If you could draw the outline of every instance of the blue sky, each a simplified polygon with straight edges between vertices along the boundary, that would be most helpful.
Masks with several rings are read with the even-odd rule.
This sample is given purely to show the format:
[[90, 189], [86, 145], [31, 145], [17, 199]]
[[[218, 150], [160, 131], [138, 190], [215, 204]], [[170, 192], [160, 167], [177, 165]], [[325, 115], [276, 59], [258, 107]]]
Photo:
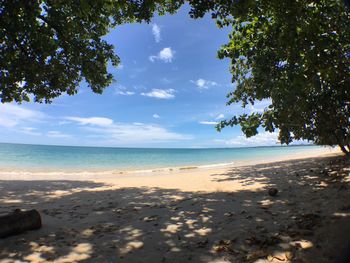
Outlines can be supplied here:
[[[0, 105], [0, 134], [2, 142], [67, 145], [131, 147], [228, 147], [276, 144], [276, 133], [270, 134], [264, 132], [253, 138], [246, 139], [242, 134], [239, 127], [227, 128], [220, 133], [215, 130], [215, 123], [221, 120], [243, 112], [240, 105], [226, 106], [226, 94], [233, 89], [228, 60], [220, 60], [215, 56], [221, 45], [227, 43], [229, 28], [219, 29], [209, 17], [197, 20], [190, 19], [185, 6], [176, 15], [159, 17], [155, 17], [150, 24], [136, 24], [120, 26], [112, 30], [106, 39], [115, 46], [116, 52], [121, 58], [122, 64], [117, 68], [109, 67], [116, 81], [101, 95], [93, 94], [83, 82], [80, 86], [78, 95], [72, 96], [64, 95], [48, 105], [43, 104], [25, 103], [21, 105], [7, 104]], [[262, 102], [244, 111], [261, 111], [268, 103]]]

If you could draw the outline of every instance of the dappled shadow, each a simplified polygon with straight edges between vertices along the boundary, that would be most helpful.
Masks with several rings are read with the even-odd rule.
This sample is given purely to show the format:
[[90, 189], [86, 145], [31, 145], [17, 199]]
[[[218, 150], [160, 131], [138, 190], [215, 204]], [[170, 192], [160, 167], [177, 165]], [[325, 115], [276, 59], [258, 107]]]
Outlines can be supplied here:
[[[92, 189], [99, 187], [105, 186], [105, 184], [91, 182], [81, 181], [59, 180], [61, 181], [42, 181], [38, 180], [32, 181], [27, 180], [25, 181], [16, 180], [16, 181], [5, 180], [0, 182], [0, 214], [9, 212], [9, 210], [19, 208], [19, 205], [26, 204], [36, 205], [36, 204], [45, 202], [52, 203], [55, 199], [55, 197], [60, 197], [63, 195], [70, 195], [75, 192], [79, 192], [83, 190]], [[27, 201], [32, 197], [35, 199], [33, 200]]]
[[50, 261], [63, 262], [254, 262], [259, 259], [268, 259], [273, 262], [318, 262], [335, 262], [338, 246], [343, 244], [350, 227], [349, 221], [350, 207], [349, 182], [345, 180], [349, 173], [349, 163], [338, 158], [308, 159], [242, 167], [231, 169], [228, 173], [212, 175], [213, 180], [223, 183], [234, 180], [247, 184], [260, 183], [278, 188], [279, 194], [275, 197], [270, 197], [264, 188], [226, 192], [192, 192], [152, 187], [128, 188], [116, 189], [109, 185], [87, 182], [61, 181], [0, 181], [0, 213], [18, 208], [30, 209], [35, 208], [42, 214], [44, 223], [42, 229], [0, 240], [0, 259], [11, 262], [16, 259], [31, 262]]

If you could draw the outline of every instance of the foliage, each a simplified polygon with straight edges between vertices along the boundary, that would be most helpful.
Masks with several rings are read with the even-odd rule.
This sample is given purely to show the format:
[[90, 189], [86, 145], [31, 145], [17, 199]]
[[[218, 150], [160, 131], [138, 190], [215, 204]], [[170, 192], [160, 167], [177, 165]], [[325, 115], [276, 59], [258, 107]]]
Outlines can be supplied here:
[[[350, 151], [350, 76], [350, 8], [345, 8], [345, 3], [349, 4], [349, 0], [281, 0], [189, 0], [191, 18], [199, 18], [210, 12], [219, 27], [232, 26], [229, 43], [223, 46], [218, 54], [219, 58], [231, 58], [232, 81], [236, 84], [236, 89], [228, 95], [228, 104], [242, 102], [243, 107], [268, 98], [272, 103], [261, 113], [244, 114], [222, 122], [217, 126], [218, 131], [227, 126], [240, 125], [244, 133], [249, 137], [258, 133], [258, 128], [262, 126], [265, 130], [271, 132], [278, 128], [280, 141], [287, 144], [294, 140], [304, 139], [325, 145], [340, 145], [344, 151]], [[71, 1], [59, 0], [0, 0], [0, 98], [2, 102], [17, 102], [28, 101], [31, 95], [38, 102], [50, 102], [54, 98], [64, 93], [71, 95], [75, 94], [80, 81], [85, 80], [94, 92], [101, 93], [112, 81], [112, 76], [107, 70], [108, 62], [115, 66], [120, 63], [113, 46], [102, 39], [109, 29], [123, 23], [149, 21], [156, 11], [160, 14], [176, 12], [180, 6], [184, 4], [185, 0], [88, 0]]]
[[162, 14], [166, 12], [175, 12], [183, 2], [181, 1], [158, 0], [154, 1], [110, 0], [82, 0], [76, 1], [54, 0], [0, 0], [0, 37], [1, 41], [0, 48], [0, 98], [2, 102], [15, 102], [29, 101], [31, 94], [37, 102], [49, 102], [54, 98], [64, 93], [71, 95], [76, 94], [79, 82], [84, 79], [95, 93], [101, 93], [112, 81], [112, 75], [106, 71], [109, 62], [116, 67], [119, 63], [119, 58], [114, 52], [113, 46], [101, 38], [108, 33], [110, 28], [123, 23], [138, 22], [144, 21], [149, 22], [155, 12]]
[[[236, 1], [235, 9], [228, 6], [214, 9], [213, 14], [217, 17], [219, 25], [233, 25], [229, 43], [223, 46], [218, 54], [219, 58], [231, 58], [231, 66], [232, 80], [236, 85], [236, 89], [228, 95], [228, 105], [241, 102], [243, 107], [265, 99], [271, 99], [271, 104], [261, 113], [256, 112], [249, 114], [244, 114], [222, 122], [217, 126], [218, 131], [227, 126], [240, 125], [244, 133], [249, 137], [257, 134], [260, 126], [270, 133], [278, 128], [280, 141], [287, 144], [294, 140], [310, 140], [322, 145], [340, 145], [346, 151], [345, 145], [350, 152], [350, 31], [349, 23], [350, 19], [350, 10], [345, 8], [343, 1], [329, 0], [311, 1], [307, 0], [289, 1], [266, 0], [256, 1]], [[231, 10], [229, 14], [220, 10]]]

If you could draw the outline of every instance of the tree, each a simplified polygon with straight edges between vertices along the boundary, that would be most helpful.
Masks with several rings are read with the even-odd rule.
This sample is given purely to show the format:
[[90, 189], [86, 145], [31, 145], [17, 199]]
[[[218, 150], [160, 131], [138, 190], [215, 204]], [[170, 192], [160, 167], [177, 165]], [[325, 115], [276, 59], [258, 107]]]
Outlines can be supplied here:
[[[270, 132], [278, 129], [281, 143], [289, 143], [294, 140], [305, 139], [324, 145], [339, 145], [344, 152], [350, 155], [350, 29], [350, 8], [344, 7], [350, 0], [287, 0], [283, 1], [275, 0], [189, 0], [191, 17], [200, 18], [210, 11], [219, 26], [232, 26], [229, 43], [223, 46], [218, 54], [219, 58], [231, 58], [232, 81], [236, 84], [236, 90], [228, 95], [228, 104], [242, 102], [243, 107], [268, 98], [272, 104], [261, 113], [244, 114], [222, 122], [217, 126], [218, 131], [227, 126], [240, 125], [247, 137], [257, 135], [259, 126]], [[101, 93], [112, 81], [112, 75], [107, 72], [108, 62], [117, 67], [119, 60], [112, 46], [102, 39], [109, 29], [123, 23], [150, 21], [155, 12], [162, 13], [175, 13], [185, 0], [96, 0], [65, 1], [61, 0], [0, 0], [0, 98], [2, 102], [20, 101], [28, 101], [31, 94], [36, 102], [48, 102], [63, 93], [71, 95], [75, 94], [80, 81], [85, 80], [94, 92]]]
[[94, 92], [101, 93], [112, 81], [112, 76], [107, 70], [108, 63], [117, 66], [120, 62], [119, 58], [114, 52], [114, 47], [101, 38], [107, 34], [109, 29], [123, 23], [139, 22], [144, 21], [149, 22], [155, 12], [162, 14], [166, 12], [174, 13], [184, 1], [157, 0], [153, 1], [146, 0], [142, 1], [122, 0], [87, 0], [71, 1], [57, 0], [0, 0], [0, 96], [1, 102], [17, 102], [28, 101], [31, 94], [35, 102], [49, 102], [63, 93], [71, 95], [76, 94], [79, 83], [84, 79]]
[[[217, 127], [218, 131], [227, 126], [240, 125], [245, 135], [249, 137], [258, 134], [258, 127], [262, 127], [267, 131], [272, 132], [278, 128], [280, 142], [288, 144], [294, 140], [309, 140], [321, 145], [339, 145], [343, 152], [350, 156], [350, 29], [348, 25], [350, 20], [350, 11], [344, 7], [344, 1], [334, 0], [311, 1], [307, 0], [289, 1], [267, 0], [255, 1], [236, 1], [233, 8], [231, 4], [214, 5], [206, 9], [212, 9], [219, 25], [233, 25], [229, 43], [223, 46], [218, 54], [219, 58], [231, 58], [231, 66], [232, 80], [236, 85], [236, 89], [228, 95], [228, 105], [241, 102], [243, 107], [268, 98], [272, 103], [261, 113], [243, 114], [221, 122]], [[193, 13], [200, 16], [201, 12]]]

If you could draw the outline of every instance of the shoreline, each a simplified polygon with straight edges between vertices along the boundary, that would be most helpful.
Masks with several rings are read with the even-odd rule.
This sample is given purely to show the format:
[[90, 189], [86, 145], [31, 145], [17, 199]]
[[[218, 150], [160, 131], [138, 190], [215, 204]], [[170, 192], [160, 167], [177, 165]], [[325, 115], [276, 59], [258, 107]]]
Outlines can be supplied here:
[[[333, 263], [349, 240], [350, 222], [350, 160], [341, 157], [339, 153], [310, 154], [282, 157], [279, 161], [267, 160], [254, 164], [245, 163], [241, 166], [181, 170], [174, 172], [134, 173], [122, 175], [62, 176], [57, 177], [32, 175], [22, 177], [17, 175], [8, 180], [0, 180], [0, 215], [19, 209], [27, 210], [37, 209], [42, 216], [43, 228], [0, 240], [0, 262], [119, 262], [123, 263], [158, 262], [196, 262], [205, 263], [222, 262], [226, 263], [247, 262], [275, 263], [280, 262]], [[267, 191], [271, 186], [278, 189], [278, 196], [270, 197]]]
[[[155, 170], [160, 171], [184, 169], [191, 167], [217, 167], [243, 164], [252, 161], [266, 161], [264, 157], [269, 156], [268, 160], [274, 160], [273, 156], [280, 155], [284, 158], [297, 155], [301, 156], [305, 153], [314, 152], [330, 152], [335, 151], [333, 147], [326, 146], [305, 145], [277, 146], [251, 147], [214, 149], [178, 149], [180, 150], [199, 151], [204, 150], [209, 152], [204, 154], [205, 158], [202, 157], [196, 158], [197, 152], [189, 153], [185, 152], [182, 158], [171, 159], [180, 155], [176, 151], [174, 156], [168, 154], [164, 159], [155, 151], [156, 156], [153, 158], [154, 150], [164, 150], [151, 148], [149, 153], [152, 158], [147, 158], [148, 153], [139, 155], [136, 151], [137, 158], [128, 159], [128, 152], [124, 157], [119, 153], [106, 153], [109, 160], [106, 162], [99, 160], [99, 154], [104, 157], [105, 152], [90, 152], [82, 153], [83, 158], [80, 158], [80, 153], [62, 152], [63, 156], [61, 161], [61, 156], [54, 150], [52, 156], [47, 148], [36, 151], [32, 154], [30, 149], [20, 147], [13, 153], [11, 147], [0, 152], [0, 174], [9, 172], [52, 173], [56, 172], [63, 173], [110, 173], [151, 172]], [[222, 153], [216, 153], [216, 150], [229, 150], [221, 156]], [[13, 157], [7, 158], [6, 150]], [[96, 159], [89, 158], [89, 156], [96, 154]], [[48, 151], [48, 155], [43, 155], [42, 151]], [[45, 145], [29, 145], [40, 147], [45, 147]], [[267, 156], [263, 149], [268, 149]], [[136, 148], [138, 152], [144, 148]], [[243, 153], [235, 151], [241, 149]], [[211, 155], [209, 150], [213, 150], [213, 154]], [[119, 148], [124, 150], [129, 148]], [[170, 148], [169, 150], [179, 150]], [[66, 147], [68, 149], [75, 147]], [[278, 149], [287, 149], [281, 151]], [[248, 155], [247, 150], [251, 152]], [[49, 162], [45, 161], [48, 158]]]
[[314, 149], [300, 153], [289, 153], [285, 155], [274, 157], [270, 156], [262, 158], [257, 158], [253, 160], [241, 160], [229, 162], [210, 164], [177, 166], [171, 167], [160, 167], [141, 169], [94, 169], [76, 170], [72, 169], [66, 170], [48, 170], [44, 168], [37, 170], [26, 170], [25, 168], [19, 169], [0, 168], [0, 176], [1, 180], [58, 180], [62, 179], [67, 180], [98, 180], [131, 176], [145, 176], [149, 175], [153, 176], [162, 174], [165, 175], [174, 175], [183, 173], [203, 171], [210, 172], [221, 171], [227, 169], [262, 164], [266, 164], [276, 162], [292, 160], [315, 157], [333, 157], [342, 153], [336, 148], [324, 147], [326, 148]]

